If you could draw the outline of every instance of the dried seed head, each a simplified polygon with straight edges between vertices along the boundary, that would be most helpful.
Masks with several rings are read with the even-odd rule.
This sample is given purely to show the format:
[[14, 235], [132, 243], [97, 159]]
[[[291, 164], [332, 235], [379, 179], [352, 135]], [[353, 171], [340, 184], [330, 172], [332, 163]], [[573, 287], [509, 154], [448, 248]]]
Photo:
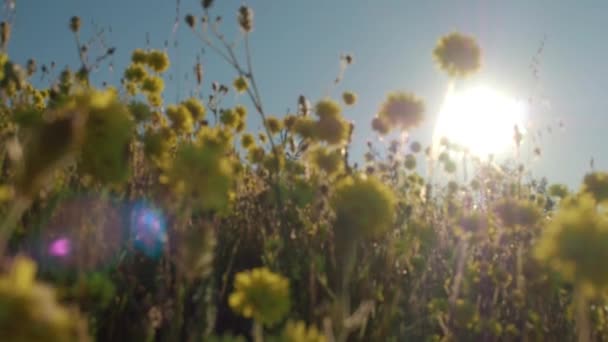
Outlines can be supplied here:
[[196, 21], [195, 17], [191, 14], [187, 14], [185, 17], [185, 20], [189, 27], [193, 29], [195, 27]]
[[75, 33], [77, 33], [80, 29], [81, 25], [81, 21], [79, 17], [77, 16], [73, 16], [70, 21], [70, 30]]
[[0, 42], [3, 48], [6, 47], [7, 44], [10, 38], [11, 31], [11, 27], [9, 23], [8, 23], [4, 21], [0, 23]]
[[241, 28], [244, 32], [249, 33], [252, 31], [253, 27], [253, 18], [254, 14], [252, 9], [246, 6], [242, 6], [239, 8], [238, 15], [238, 21]]

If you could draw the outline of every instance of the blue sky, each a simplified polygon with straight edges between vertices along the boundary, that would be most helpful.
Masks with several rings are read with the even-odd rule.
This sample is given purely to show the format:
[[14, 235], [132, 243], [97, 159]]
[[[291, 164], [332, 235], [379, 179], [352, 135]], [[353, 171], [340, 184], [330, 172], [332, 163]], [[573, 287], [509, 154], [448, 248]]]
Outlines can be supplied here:
[[[604, 43], [608, 2], [602, 1], [443, 1], [390, 1], [336, 0], [282, 1], [261, 0], [245, 2], [255, 10], [255, 24], [252, 42], [255, 69], [267, 112], [279, 115], [295, 109], [297, 97], [303, 93], [313, 101], [322, 97], [338, 71], [338, 58], [341, 52], [353, 53], [356, 62], [347, 72], [343, 82], [331, 94], [337, 98], [344, 89], [359, 93], [359, 104], [344, 114], [356, 123], [354, 154], [361, 154], [367, 140], [376, 140], [369, 128], [369, 123], [387, 93], [396, 90], [413, 91], [425, 99], [427, 106], [427, 117], [424, 125], [412, 134], [426, 145], [430, 142], [433, 124], [448, 82], [447, 77], [436, 69], [431, 58], [431, 52], [438, 38], [454, 30], [476, 36], [483, 50], [483, 70], [470, 83], [487, 83], [521, 98], [532, 96], [544, 105], [531, 108], [530, 120], [543, 130], [542, 159], [533, 163], [534, 175], [548, 177], [550, 181], [578, 186], [593, 155], [597, 169], [608, 168], [608, 155], [604, 143], [608, 128], [605, 81], [608, 77], [608, 49]], [[114, 71], [110, 71], [106, 64], [95, 73], [94, 80], [117, 84], [133, 48], [146, 46], [146, 34], [149, 33], [151, 47], [163, 49], [165, 40], [170, 40], [169, 51], [172, 61], [173, 81], [167, 81], [166, 101], [170, 102], [181, 96], [185, 97], [193, 86], [192, 68], [203, 46], [183, 23], [184, 14], [202, 14], [200, 0], [181, 0], [178, 31], [173, 34], [176, 11], [176, 0], [16, 0], [17, 15], [8, 55], [22, 64], [32, 56], [41, 64], [56, 61], [59, 68], [69, 65], [75, 70], [79, 65], [73, 38], [67, 27], [71, 15], [82, 17], [84, 39], [93, 35], [93, 22], [100, 28], [106, 28], [105, 41], [118, 49], [113, 60]], [[235, 75], [223, 62], [209, 51], [201, 55], [205, 71], [205, 91], [213, 80], [230, 83]], [[227, 37], [237, 37], [235, 13], [243, 1], [217, 0], [212, 13], [223, 16]], [[529, 65], [544, 37], [546, 41], [540, 60], [538, 77], [534, 78]], [[249, 129], [257, 129], [260, 125], [252, 118]], [[553, 134], [546, 134], [546, 125], [553, 125]], [[566, 125], [562, 131], [557, 128], [559, 119]], [[231, 99], [246, 103], [245, 97]]]

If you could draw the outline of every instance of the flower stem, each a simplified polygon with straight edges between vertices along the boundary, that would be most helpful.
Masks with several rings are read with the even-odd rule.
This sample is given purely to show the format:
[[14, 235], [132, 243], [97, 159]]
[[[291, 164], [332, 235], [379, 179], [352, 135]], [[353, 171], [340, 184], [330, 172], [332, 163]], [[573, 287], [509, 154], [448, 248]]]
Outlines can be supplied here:
[[577, 342], [590, 342], [590, 332], [589, 309], [587, 300], [584, 294], [580, 285], [575, 288], [574, 296], [575, 314], [575, 319], [577, 335]]
[[260, 322], [254, 320], [253, 327], [253, 341], [256, 342], [262, 342], [264, 341], [263, 328], [262, 324], [258, 323]]

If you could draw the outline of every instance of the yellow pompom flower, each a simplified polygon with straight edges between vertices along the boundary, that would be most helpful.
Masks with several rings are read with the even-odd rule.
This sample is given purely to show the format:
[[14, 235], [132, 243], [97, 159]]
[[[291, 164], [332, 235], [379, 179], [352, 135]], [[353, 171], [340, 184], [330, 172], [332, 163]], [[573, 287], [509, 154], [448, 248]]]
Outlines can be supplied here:
[[238, 105], [234, 107], [234, 110], [239, 118], [242, 120], [243, 120], [246, 118], [247, 114], [247, 108], [242, 105]]
[[299, 321], [288, 321], [285, 327], [281, 336], [281, 341], [298, 342], [326, 342], [327, 338], [314, 326], [307, 327], [305, 322]]
[[241, 136], [241, 146], [246, 149], [250, 148], [255, 142], [254, 137], [253, 135], [249, 133], [246, 133]]
[[538, 223], [541, 217], [541, 213], [537, 206], [532, 203], [525, 201], [520, 201], [512, 199], [506, 199], [498, 202], [494, 207], [494, 211], [501, 220], [504, 225], [508, 227], [523, 226], [523, 227], [532, 226]]
[[193, 119], [191, 114], [188, 109], [184, 106], [180, 105], [171, 105], [166, 107], [166, 113], [170, 120], [171, 120], [173, 129], [179, 134], [187, 134], [192, 132], [193, 128]]
[[307, 117], [298, 117], [294, 124], [294, 132], [299, 135], [303, 138], [307, 139], [311, 139], [315, 137], [315, 121]]
[[324, 171], [328, 176], [332, 176], [342, 171], [344, 164], [340, 150], [341, 149], [335, 149], [331, 150], [327, 148], [323, 147], [316, 147], [308, 152], [308, 157], [310, 161], [314, 166], [320, 170]]
[[147, 65], [153, 70], [158, 73], [164, 72], [168, 69], [170, 65], [170, 61], [168, 56], [166, 52], [158, 50], [153, 50], [148, 53], [146, 61]]
[[[395, 92], [390, 94], [382, 105], [378, 114], [379, 120], [383, 120], [382, 124], [386, 123], [390, 128], [404, 130], [409, 130], [419, 125], [422, 121], [424, 117], [425, 106], [423, 101], [414, 94], [407, 92]], [[374, 128], [379, 132], [382, 130]], [[377, 126], [381, 126], [378, 122]]]
[[272, 135], [273, 134], [278, 134], [283, 127], [282, 122], [278, 118], [271, 116], [270, 116], [266, 118], [266, 126]]
[[248, 83], [246, 78], [242, 76], [238, 77], [233, 81], [233, 86], [238, 93], [242, 93], [246, 91], [248, 88]]
[[481, 65], [481, 50], [474, 38], [469, 36], [458, 33], [452, 33], [441, 38], [437, 44], [433, 52], [433, 56], [439, 67], [451, 77], [465, 77], [477, 71]]
[[8, 273], [0, 276], [0, 307], [2, 311], [0, 318], [0, 329], [3, 341], [88, 341], [85, 324], [75, 312], [61, 305], [57, 300], [54, 290], [50, 287], [35, 281], [36, 264], [29, 259], [22, 257], [17, 257], [13, 262]]
[[164, 89], [164, 83], [163, 79], [157, 76], [147, 76], [143, 81], [141, 88], [144, 92], [151, 93], [157, 93], [155, 94], [161, 93]]
[[247, 157], [250, 162], [253, 163], [257, 164], [262, 162], [263, 161], [265, 156], [265, 152], [263, 148], [258, 146], [253, 145], [248, 149], [248, 153]]
[[372, 236], [380, 234], [388, 230], [391, 226], [395, 217], [395, 211], [396, 199], [391, 189], [374, 177], [353, 176], [344, 179], [337, 184], [331, 198], [331, 204], [336, 216], [336, 228], [347, 231], [352, 236]]
[[390, 131], [390, 125], [387, 121], [386, 119], [379, 117], [375, 117], [372, 121], [371, 123], [372, 129], [379, 133], [379, 134], [384, 135], [388, 134]]
[[576, 284], [587, 290], [602, 290], [608, 286], [608, 273], [601, 271], [604, 267], [604, 262], [608, 257], [608, 218], [605, 211], [598, 209], [598, 204], [590, 194], [583, 194], [575, 198], [566, 198], [561, 203], [560, 208], [544, 231], [536, 247], [535, 252], [537, 258], [562, 274], [566, 280]]
[[221, 123], [229, 127], [235, 127], [236, 125], [239, 121], [239, 119], [235, 111], [231, 109], [227, 109], [222, 111], [220, 115], [220, 119]]
[[128, 81], [136, 83], [140, 83], [148, 76], [147, 73], [146, 69], [140, 64], [131, 64], [126, 70], [125, 68], [124, 77], [127, 81]]
[[354, 105], [357, 101], [357, 94], [351, 91], [346, 91], [342, 94], [342, 98], [345, 104], [349, 106], [350, 106]]
[[196, 121], [199, 121], [204, 119], [205, 118], [206, 110], [204, 106], [201, 102], [201, 101], [196, 98], [192, 97], [182, 102], [182, 105], [186, 107], [191, 114], [192, 118]]
[[592, 194], [595, 199], [599, 202], [605, 201], [608, 197], [608, 172], [593, 172], [585, 175], [583, 183], [583, 191]]
[[225, 146], [206, 144], [199, 146], [192, 144], [183, 144], [177, 149], [175, 159], [167, 173], [168, 179], [173, 191], [176, 195], [189, 201], [193, 209], [212, 210], [222, 211], [227, 208], [233, 181], [233, 169], [229, 159], [225, 155]]
[[288, 312], [290, 308], [289, 280], [281, 275], [272, 272], [268, 269], [264, 267], [236, 273], [234, 280], [234, 290], [229, 297], [229, 305], [232, 310], [246, 318], [251, 318], [260, 323], [267, 325], [273, 325], [282, 319]]
[[330, 99], [325, 99], [318, 102], [315, 107], [315, 112], [320, 119], [335, 117], [339, 117], [341, 115], [342, 109], [339, 104], [335, 101]]
[[138, 64], [143, 64], [147, 63], [148, 54], [145, 51], [141, 49], [135, 49], [132, 53], [131, 60], [133, 63]]

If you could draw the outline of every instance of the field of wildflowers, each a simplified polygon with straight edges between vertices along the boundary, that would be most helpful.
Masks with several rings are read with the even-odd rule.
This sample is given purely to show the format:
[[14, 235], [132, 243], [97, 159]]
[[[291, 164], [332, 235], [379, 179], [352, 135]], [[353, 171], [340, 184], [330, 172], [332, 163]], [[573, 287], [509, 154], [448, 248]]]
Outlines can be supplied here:
[[[204, 0], [200, 13], [186, 15], [184, 20], [203, 45], [234, 69], [235, 79], [213, 84], [203, 95], [168, 104], [163, 92], [170, 59], [164, 50], [134, 48], [120, 85], [93, 85], [89, 73], [115, 51], [111, 48], [99, 56], [91, 56], [79, 37], [81, 22], [77, 16], [66, 20], [66, 26], [76, 38], [81, 65], [61, 71], [46, 87], [34, 87], [30, 78], [49, 69], [32, 59], [23, 67], [10, 59], [11, 22], [0, 23], [0, 248], [0, 341], [282, 341], [286, 342], [359, 341], [608, 341], [607, 274], [603, 264], [608, 258], [608, 172], [587, 173], [577, 191], [526, 176], [527, 165], [478, 159], [444, 138], [436, 147], [392, 137], [414, 130], [425, 118], [425, 102], [413, 92], [397, 91], [388, 95], [368, 124], [388, 142], [383, 147], [370, 143], [364, 156], [351, 156], [349, 148], [355, 128], [345, 114], [364, 95], [345, 90], [341, 98], [297, 99], [297, 110], [280, 118], [266, 113], [256, 82], [248, 38], [255, 25], [252, 8], [238, 7], [234, 25], [240, 26], [246, 56], [240, 60], [225, 39], [213, 15], [213, 1]], [[455, 80], [467, 77], [480, 69], [482, 51], [474, 38], [454, 32], [440, 38], [432, 54], [440, 70]], [[247, 131], [246, 116], [258, 116], [263, 124], [262, 132]], [[230, 108], [222, 105], [223, 97], [240, 92], [243, 103]], [[470, 172], [466, 181], [457, 181], [461, 160], [467, 160]], [[355, 60], [352, 55], [341, 56], [343, 73]], [[204, 66], [196, 64], [193, 75], [200, 85]], [[526, 138], [514, 132], [515, 148]], [[440, 174], [445, 181], [433, 183], [431, 174]], [[431, 171], [421, 175], [421, 164]]]

